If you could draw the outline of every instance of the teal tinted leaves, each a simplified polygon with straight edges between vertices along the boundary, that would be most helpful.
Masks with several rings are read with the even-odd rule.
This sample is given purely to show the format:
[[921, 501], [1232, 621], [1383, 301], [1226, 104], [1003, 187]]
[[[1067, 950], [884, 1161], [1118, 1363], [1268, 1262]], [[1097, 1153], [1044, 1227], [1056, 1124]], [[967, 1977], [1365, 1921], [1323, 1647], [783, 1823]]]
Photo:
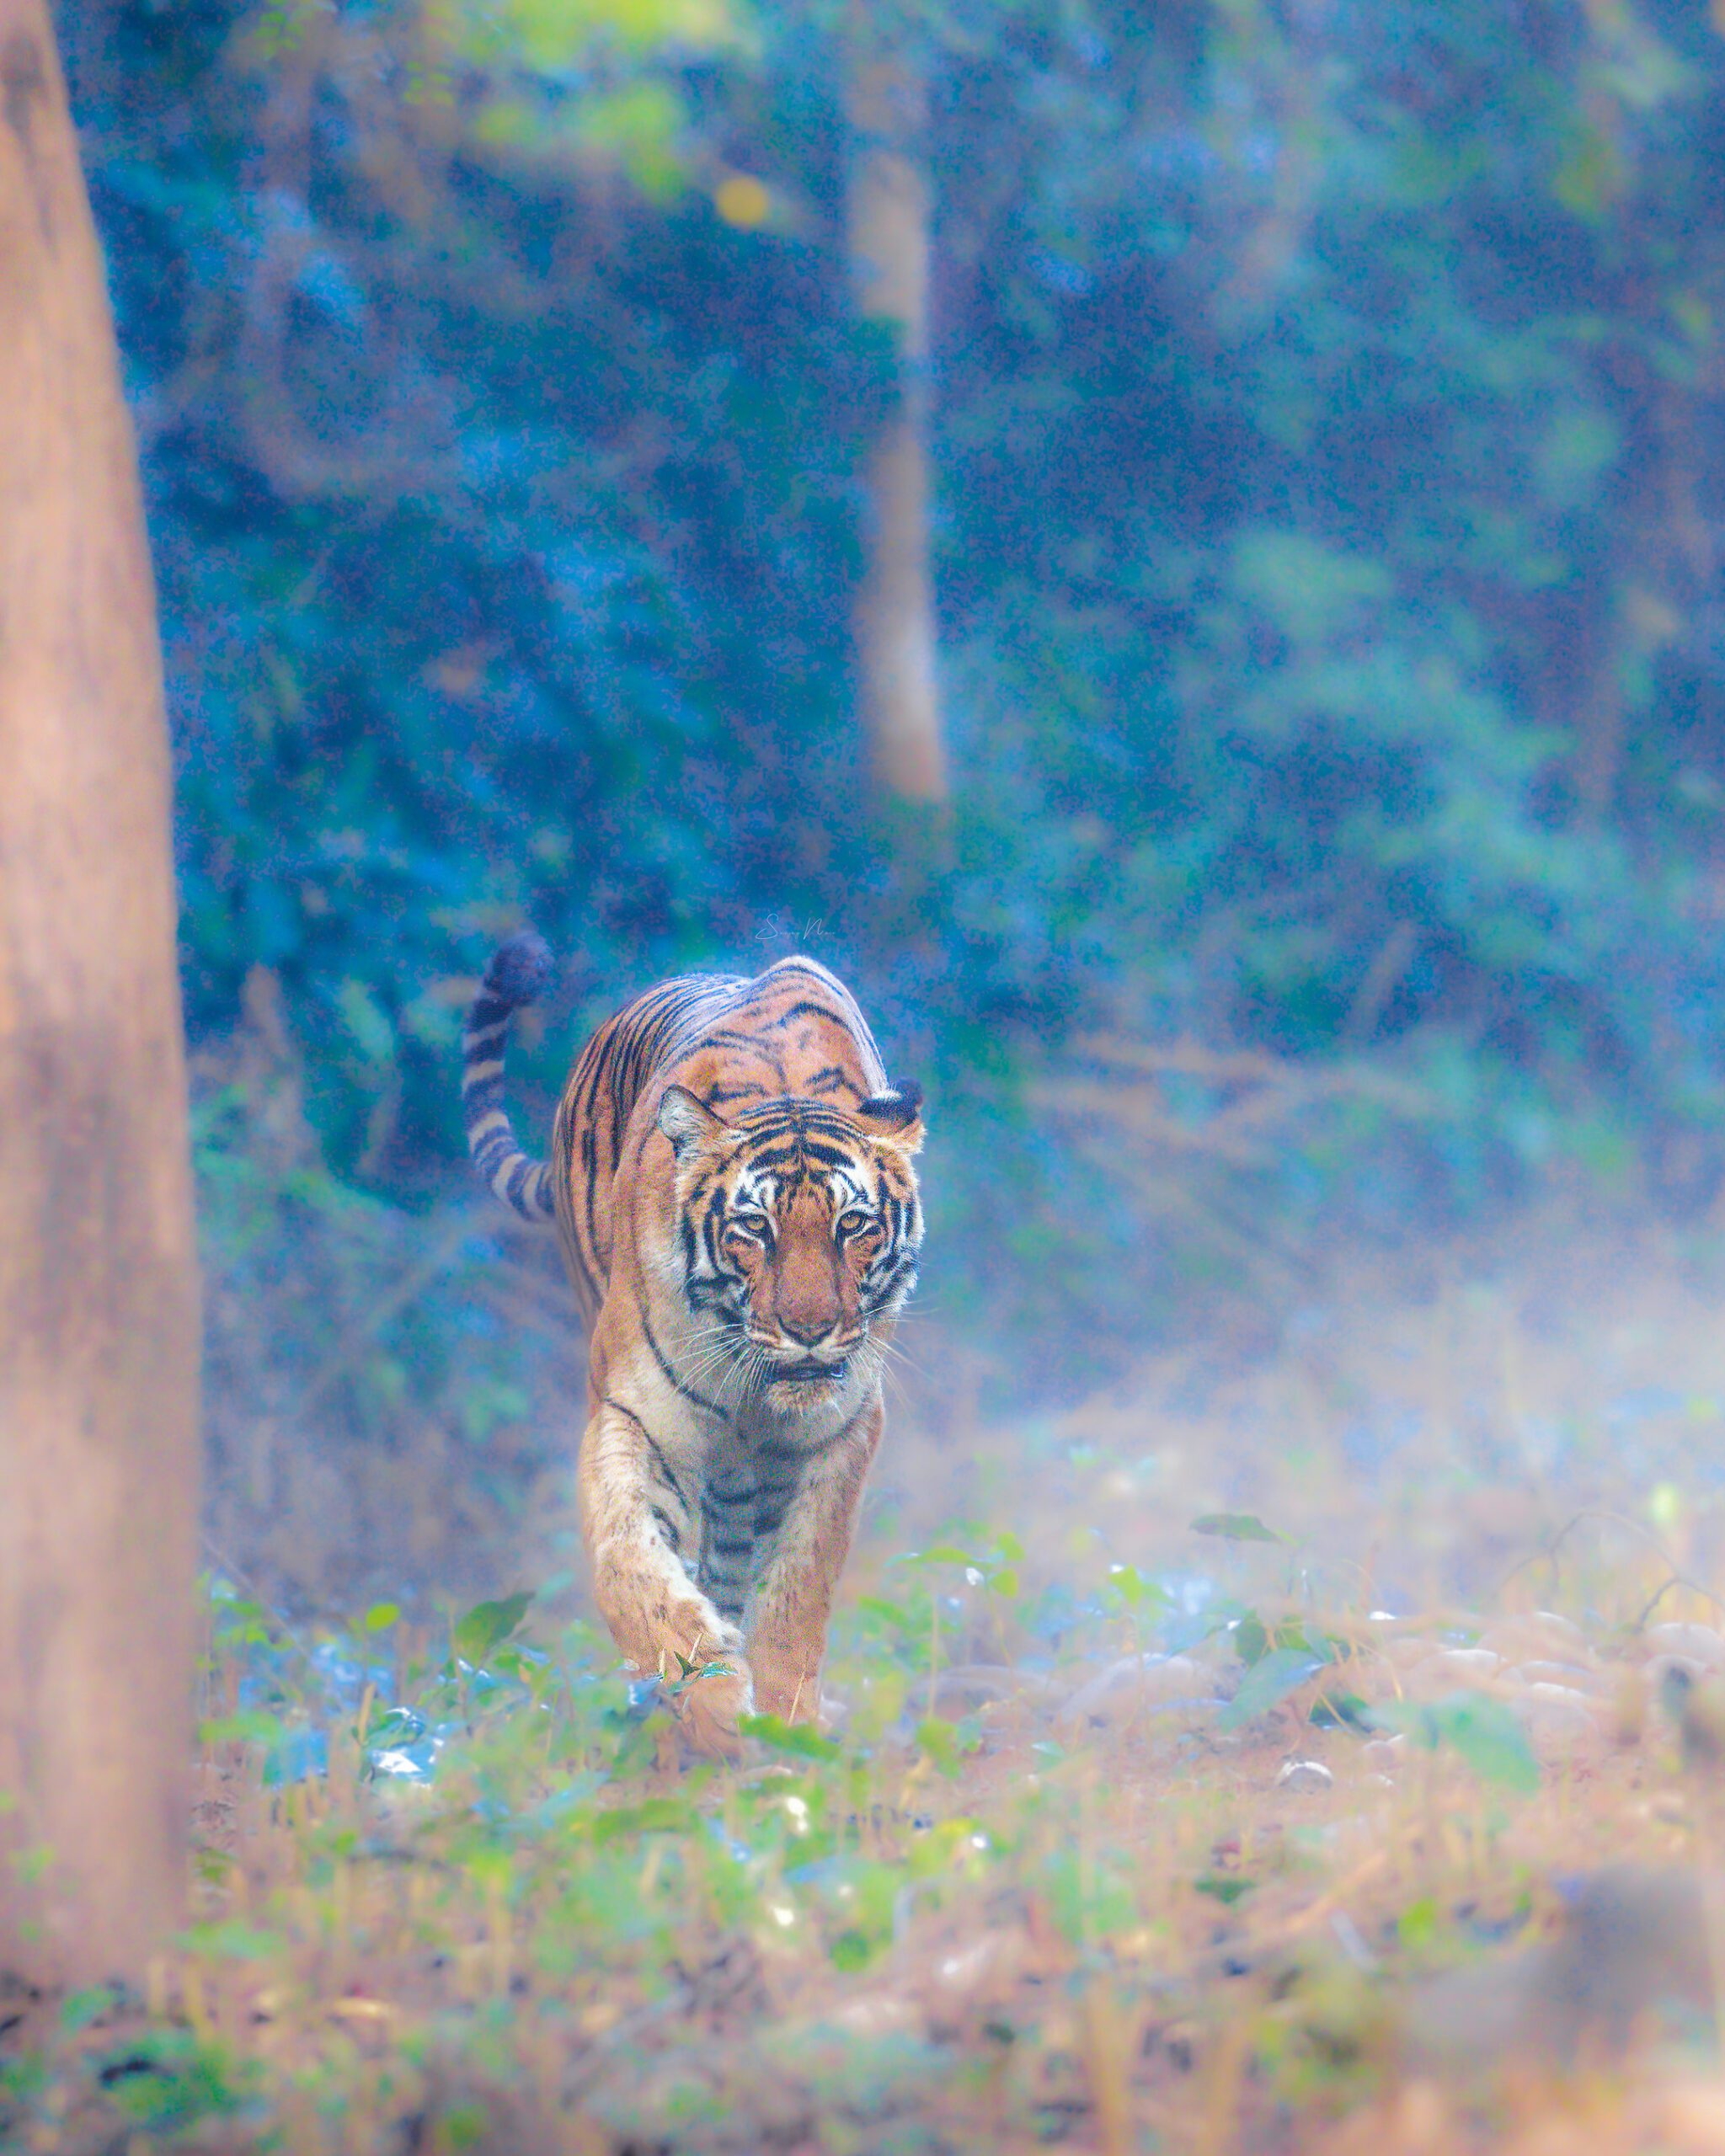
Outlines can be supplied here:
[[1617, 456], [1621, 441], [1621, 429], [1608, 413], [1596, 406], [1575, 405], [1555, 413], [1546, 427], [1535, 460], [1543, 493], [1553, 504], [1567, 508], [1586, 499]]
[[1553, 199], [1577, 216], [1593, 225], [1602, 222], [1623, 191], [1629, 173], [1616, 129], [1608, 122], [1592, 120], [1574, 125], [1551, 179]]
[[199, 1741], [206, 1744], [228, 1742], [272, 1744], [280, 1740], [285, 1725], [278, 1715], [262, 1710], [240, 1710], [232, 1714], [205, 1721], [199, 1726]]
[[371, 985], [352, 976], [342, 983], [337, 995], [338, 1007], [346, 1032], [366, 1062], [382, 1065], [392, 1061], [395, 1050], [394, 1027]]
[[72, 2035], [89, 2027], [117, 2008], [124, 2007], [126, 1995], [121, 1987], [113, 1984], [99, 1984], [70, 1992], [61, 2004], [58, 2018], [61, 2029]]
[[830, 1760], [840, 1757], [841, 1747], [810, 1724], [788, 1724], [780, 1716], [771, 1715], [745, 1715], [740, 1718], [739, 1727], [743, 1735], [765, 1745], [768, 1749], [788, 1756], [810, 1759]]
[[478, 1668], [516, 1633], [532, 1599], [531, 1591], [522, 1591], [505, 1598], [478, 1604], [455, 1622], [451, 1629], [451, 1645], [457, 1657]]
[[124, 2047], [95, 2062], [109, 2100], [142, 2129], [179, 2136], [204, 2120], [231, 2115], [241, 2107], [249, 2085], [259, 2077], [255, 2061], [238, 2067], [222, 2050], [199, 2039], [190, 2030], [148, 2028], [129, 2037]]
[[1233, 585], [1242, 598], [1264, 613], [1281, 633], [1295, 644], [1307, 645], [1330, 641], [1348, 630], [1366, 626], [1371, 610], [1390, 597], [1393, 587], [1390, 574], [1382, 563], [1343, 552], [1299, 531], [1263, 530], [1241, 539], [1235, 550]]
[[991, 1537], [991, 1546], [986, 1552], [970, 1550], [950, 1541], [937, 1542], [918, 1551], [905, 1552], [891, 1561], [919, 1569], [949, 1566], [963, 1568], [967, 1585], [985, 1588], [1004, 1600], [1016, 1600], [1022, 1588], [1020, 1567], [1025, 1555], [1023, 1541], [1011, 1530], [1000, 1530]]
[[1540, 1786], [1539, 1764], [1523, 1728], [1507, 1703], [1482, 1693], [1458, 1692], [1439, 1700], [1424, 1703], [1397, 1702], [1375, 1709], [1375, 1719], [1382, 1727], [1404, 1734], [1409, 1742], [1433, 1753], [1445, 1748], [1463, 1760], [1482, 1780], [1520, 1794], [1530, 1794]]
[[1271, 1649], [1252, 1664], [1233, 1698], [1218, 1716], [1218, 1726], [1231, 1732], [1274, 1709], [1327, 1666], [1325, 1658], [1304, 1647], [1287, 1646]]
[[177, 1943], [188, 1952], [211, 1958], [255, 1961], [267, 1961], [284, 1951], [286, 1941], [281, 1934], [233, 1919], [195, 1925], [180, 1935]]
[[700, 1817], [691, 1801], [680, 1797], [654, 1796], [634, 1806], [606, 1809], [595, 1815], [590, 1831], [595, 1844], [601, 1846], [612, 1841], [652, 1833], [681, 1835], [697, 1832]]
[[1279, 1543], [1284, 1539], [1253, 1514], [1241, 1513], [1220, 1513], [1199, 1516], [1189, 1524], [1194, 1532], [1233, 1541]]
[[1159, 1582], [1140, 1573], [1135, 1566], [1122, 1563], [1110, 1566], [1108, 1583], [1128, 1611], [1135, 1613], [1146, 1609], [1162, 1609], [1172, 1606], [1172, 1598], [1167, 1589]]

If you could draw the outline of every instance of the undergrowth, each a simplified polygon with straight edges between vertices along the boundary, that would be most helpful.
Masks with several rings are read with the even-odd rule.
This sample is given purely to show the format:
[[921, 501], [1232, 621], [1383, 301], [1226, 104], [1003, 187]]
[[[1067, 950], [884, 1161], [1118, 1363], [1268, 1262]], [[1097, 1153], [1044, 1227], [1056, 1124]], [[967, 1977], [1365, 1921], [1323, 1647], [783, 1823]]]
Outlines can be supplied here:
[[[1696, 1855], [1707, 1820], [1642, 1670], [1673, 1624], [1714, 1614], [1683, 1586], [1663, 1598], [1660, 1636], [1636, 1623], [1658, 1566], [1628, 1566], [1584, 1625], [1534, 1609], [1399, 1616], [1329, 1599], [1302, 1554], [1251, 1514], [1198, 1519], [1190, 1571], [1156, 1577], [1117, 1563], [1080, 1581], [1041, 1572], [1012, 1531], [967, 1529], [886, 1561], [848, 1604], [831, 1664], [832, 1733], [758, 1719], [744, 1767], [687, 1764], [670, 1717], [587, 1625], [540, 1623], [526, 1592], [417, 1628], [387, 1604], [342, 1626], [290, 1630], [227, 1580], [211, 1581], [194, 1920], [138, 1998], [102, 1988], [14, 2005], [0, 2094], [5, 2131], [24, 2148], [573, 2151], [1284, 2148], [1407, 2101], [1408, 2044], [1443, 2045], [1438, 1972], [1528, 1950], [1558, 1922], [1555, 1873], [1635, 1853], [1666, 1864]], [[1558, 1651], [1586, 1711], [1551, 1728], [1525, 1702]], [[1458, 2147], [1509, 2118], [1502, 2093], [1445, 2117]]]
[[579, 1585], [521, 1564], [514, 1589], [430, 1618], [423, 1592], [312, 1621], [281, 1608], [231, 1565], [210, 1575], [191, 1920], [139, 1992], [0, 1997], [0, 2144], [30, 2151], [647, 2156], [647, 2152], [1223, 2151], [1702, 2156], [1725, 2145], [1712, 1969], [1725, 1816], [1725, 1632], [1711, 1591], [1725, 1550], [1725, 1361], [1717, 1266], [1649, 1246], [1536, 1274], [1519, 1259], [1393, 1304], [1352, 1290], [1338, 1315], [1314, 1307], [1272, 1358], [1204, 1372], [1189, 1354], [1055, 1417], [931, 1439], [905, 1412], [884, 1452], [834, 1625], [825, 1731], [759, 1722], [740, 1767], [688, 1763], [670, 1716], [577, 1612]]

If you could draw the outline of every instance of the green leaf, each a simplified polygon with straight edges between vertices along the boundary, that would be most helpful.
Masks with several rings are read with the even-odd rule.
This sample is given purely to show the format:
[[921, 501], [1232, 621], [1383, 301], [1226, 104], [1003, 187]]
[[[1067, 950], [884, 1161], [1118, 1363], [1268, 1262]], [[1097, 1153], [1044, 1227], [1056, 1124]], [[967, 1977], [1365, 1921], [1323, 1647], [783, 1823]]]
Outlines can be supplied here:
[[1249, 1612], [1234, 1626], [1231, 1636], [1240, 1661], [1249, 1665], [1257, 1664], [1271, 1648], [1294, 1648], [1327, 1662], [1338, 1662], [1347, 1652], [1348, 1642], [1330, 1634], [1311, 1635], [1299, 1619], [1284, 1619], [1266, 1623], [1254, 1612]]
[[1234, 1697], [1218, 1716], [1218, 1726], [1224, 1730], [1236, 1730], [1253, 1718], [1269, 1711], [1327, 1665], [1323, 1659], [1303, 1647], [1290, 1646], [1271, 1649], [1252, 1665]]
[[203, 1956], [236, 1960], [265, 1961], [286, 1951], [286, 1941], [282, 1935], [252, 1926], [240, 1920], [232, 1919], [194, 1926], [179, 1935], [175, 1943], [185, 1951]]
[[1231, 1906], [1253, 1890], [1257, 1882], [1250, 1879], [1224, 1875], [1205, 1875], [1194, 1879], [1194, 1890], [1228, 1906]]
[[1379, 1726], [1402, 1733], [1427, 1750], [1451, 1749], [1482, 1780], [1524, 1794], [1535, 1792], [1540, 1785], [1540, 1767], [1521, 1726], [1506, 1703], [1477, 1692], [1458, 1692], [1429, 1703], [1396, 1702], [1375, 1709], [1374, 1720]]
[[681, 1674], [676, 1680], [664, 1684], [663, 1689], [667, 1697], [676, 1698], [704, 1679], [736, 1675], [735, 1666], [719, 1660], [711, 1661], [697, 1667], [686, 1661], [679, 1653], [676, 1657], [681, 1668]]
[[477, 1667], [517, 1630], [533, 1598], [531, 1591], [522, 1591], [500, 1600], [478, 1603], [454, 1624], [451, 1641], [457, 1657]]
[[490, 2125], [489, 2114], [478, 2104], [468, 2101], [456, 2105], [442, 2114], [436, 2125], [436, 2143], [455, 2153], [473, 2148], [483, 2139]]
[[337, 993], [337, 1006], [347, 1032], [367, 1061], [379, 1065], [392, 1061], [396, 1049], [393, 1026], [368, 985], [355, 977], [343, 981]]
[[73, 2034], [86, 2029], [120, 2003], [122, 1995], [115, 1985], [99, 1984], [70, 1993], [61, 2005], [59, 2019], [62, 2030]]
[[381, 1749], [414, 1742], [425, 1732], [424, 1719], [412, 1710], [398, 1706], [374, 1706], [371, 1717], [362, 1734], [362, 1740], [368, 1748]]
[[1267, 1527], [1255, 1514], [1223, 1513], [1202, 1515], [1190, 1522], [1192, 1531], [1236, 1541], [1282, 1542], [1285, 1538]]
[[655, 1757], [656, 1745], [654, 1728], [649, 1720], [628, 1718], [615, 1713], [607, 1717], [613, 1727], [621, 1723], [622, 1732], [609, 1768], [610, 1778], [616, 1782], [647, 1768]]
[[1314, 1726], [1348, 1727], [1361, 1734], [1370, 1734], [1375, 1726], [1371, 1709], [1362, 1697], [1348, 1691], [1322, 1692], [1313, 1703], [1309, 1719]]
[[1241, 1619], [1231, 1632], [1232, 1640], [1238, 1659], [1248, 1666], [1256, 1665], [1269, 1650], [1273, 1644], [1302, 1645], [1303, 1641], [1293, 1640], [1279, 1642], [1274, 1641], [1269, 1629], [1254, 1612]]
[[274, 1743], [283, 1735], [284, 1726], [279, 1716], [253, 1709], [206, 1721], [199, 1725], [199, 1742], [207, 1744], [231, 1741]]
[[688, 1833], [695, 1831], [699, 1822], [693, 1806], [683, 1798], [654, 1796], [635, 1806], [601, 1811], [593, 1821], [591, 1831], [595, 1844], [601, 1845], [625, 1836], [652, 1833]]
[[740, 1733], [764, 1743], [769, 1748], [788, 1755], [820, 1759], [830, 1759], [840, 1757], [841, 1747], [810, 1724], [789, 1725], [776, 1715], [744, 1715], [738, 1719]]
[[1131, 1565], [1119, 1564], [1110, 1567], [1109, 1584], [1118, 1592], [1127, 1608], [1135, 1610], [1147, 1604], [1153, 1607], [1167, 1607], [1172, 1600], [1167, 1591], [1157, 1582], [1146, 1578]]
[[401, 1612], [398, 1605], [392, 1602], [382, 1602], [371, 1606], [366, 1613], [363, 1620], [363, 1629], [369, 1634], [379, 1633], [390, 1628], [398, 1620]]
[[961, 1771], [963, 1753], [976, 1748], [975, 1742], [967, 1742], [964, 1729], [937, 1718], [926, 1720], [918, 1726], [916, 1734], [918, 1747], [947, 1779], [954, 1780]]

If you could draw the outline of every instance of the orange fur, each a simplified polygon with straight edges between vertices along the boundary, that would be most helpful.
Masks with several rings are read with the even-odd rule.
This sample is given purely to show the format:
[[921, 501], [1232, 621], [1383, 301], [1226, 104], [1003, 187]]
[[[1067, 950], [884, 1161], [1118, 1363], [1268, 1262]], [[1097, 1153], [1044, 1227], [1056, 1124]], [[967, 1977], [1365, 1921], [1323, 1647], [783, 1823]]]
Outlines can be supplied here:
[[882, 1431], [881, 1369], [894, 1321], [913, 1283], [921, 1217], [911, 1156], [921, 1141], [916, 1087], [890, 1088], [867, 1024], [843, 985], [813, 960], [788, 958], [754, 980], [687, 976], [641, 995], [601, 1028], [579, 1058], [557, 1112], [547, 1194], [505, 1132], [495, 1015], [521, 962], [506, 946], [474, 1011], [475, 1153], [494, 1187], [520, 1209], [550, 1203], [590, 1337], [588, 1421], [579, 1469], [581, 1516], [598, 1604], [624, 1656], [643, 1673], [657, 1672], [692, 1739], [709, 1753], [735, 1750], [740, 1716], [752, 1710], [804, 1720], [815, 1716], [828, 1615], [863, 1483]]

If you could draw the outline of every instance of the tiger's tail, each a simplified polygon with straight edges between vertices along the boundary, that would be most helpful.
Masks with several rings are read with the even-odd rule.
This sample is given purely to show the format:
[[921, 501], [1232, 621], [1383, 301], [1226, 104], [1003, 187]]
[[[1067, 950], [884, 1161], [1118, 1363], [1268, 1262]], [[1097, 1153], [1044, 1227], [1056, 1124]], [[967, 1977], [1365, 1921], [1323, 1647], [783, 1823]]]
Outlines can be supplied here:
[[550, 1171], [544, 1163], [531, 1160], [517, 1143], [505, 1107], [504, 1051], [514, 1011], [537, 1000], [550, 979], [553, 963], [548, 947], [531, 930], [516, 935], [497, 948], [486, 969], [479, 992], [469, 1009], [463, 1036], [462, 1103], [467, 1143], [476, 1169], [494, 1195], [519, 1217], [537, 1225], [552, 1223], [555, 1218]]

